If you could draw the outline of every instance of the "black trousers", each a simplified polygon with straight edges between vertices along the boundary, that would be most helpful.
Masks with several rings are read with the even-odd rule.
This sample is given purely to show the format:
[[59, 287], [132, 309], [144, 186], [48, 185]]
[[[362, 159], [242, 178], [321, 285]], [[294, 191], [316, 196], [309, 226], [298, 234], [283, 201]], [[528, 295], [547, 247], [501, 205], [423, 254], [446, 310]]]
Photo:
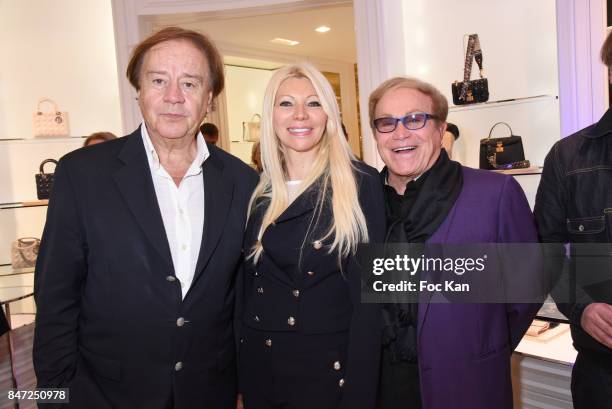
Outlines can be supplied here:
[[388, 348], [383, 348], [381, 359], [381, 369], [378, 404], [378, 409], [422, 409], [418, 367], [418, 363], [400, 362], [392, 363], [390, 359], [390, 354]]
[[344, 373], [348, 346], [348, 332], [328, 334], [308, 335], [293, 333], [260, 331], [243, 326], [239, 357], [239, 375], [240, 391], [243, 395], [245, 409], [336, 409], [340, 406]]
[[610, 409], [612, 406], [612, 359], [609, 355], [603, 356], [599, 356], [595, 353], [591, 354], [589, 353], [579, 352], [573, 368], [571, 386], [574, 409]]

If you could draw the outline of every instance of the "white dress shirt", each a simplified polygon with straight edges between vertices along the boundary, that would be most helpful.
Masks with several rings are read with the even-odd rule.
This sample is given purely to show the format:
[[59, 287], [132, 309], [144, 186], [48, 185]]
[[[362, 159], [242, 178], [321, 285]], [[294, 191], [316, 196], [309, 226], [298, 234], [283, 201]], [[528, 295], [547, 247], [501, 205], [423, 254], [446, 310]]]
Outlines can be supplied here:
[[141, 127], [141, 132], [148, 159], [154, 187], [171, 253], [175, 274], [180, 283], [183, 297], [184, 298], [192, 283], [202, 241], [204, 220], [204, 183], [202, 173], [202, 165], [209, 155], [208, 149], [201, 133], [199, 131], [196, 138], [197, 146], [197, 154], [178, 187], [166, 170], [160, 163], [158, 155], [152, 143], [144, 122]]

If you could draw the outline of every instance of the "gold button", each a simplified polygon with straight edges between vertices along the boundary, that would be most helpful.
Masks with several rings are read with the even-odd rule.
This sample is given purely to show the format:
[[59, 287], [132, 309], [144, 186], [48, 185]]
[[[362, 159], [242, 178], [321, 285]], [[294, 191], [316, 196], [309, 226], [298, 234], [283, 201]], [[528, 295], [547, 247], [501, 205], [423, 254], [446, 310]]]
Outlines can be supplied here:
[[183, 363], [181, 362], [177, 362], [175, 365], [175, 371], [180, 371], [183, 367]]
[[341, 369], [341, 365], [339, 361], [335, 361], [333, 364], [333, 366], [334, 370], [339, 371]]
[[253, 318], [255, 322], [260, 322], [260, 318], [256, 315], [255, 314], [254, 318]]
[[176, 278], [174, 276], [170, 275], [166, 277], [166, 280], [169, 282], [175, 282], [176, 280]]
[[265, 292], [264, 291], [263, 287], [258, 287], [257, 290], [257, 292], [261, 294]]
[[317, 240], [313, 242], [313, 247], [317, 250], [321, 249], [322, 247], [322, 242], [319, 240]]
[[309, 271], [306, 273], [310, 276], [314, 276], [315, 273], [313, 271]]
[[290, 326], [294, 326], [296, 322], [295, 318], [291, 316], [290, 316], [287, 321], [288, 325]]
[[293, 296], [296, 297], [296, 298], [300, 296], [300, 291], [296, 289], [292, 291]]
[[344, 383], [345, 385], [345, 381], [344, 379], [340, 379], [339, 382], [339, 386], [342, 387], [343, 387]]
[[272, 345], [272, 341], [271, 339], [267, 339], [265, 340], [265, 344], [267, 347], [271, 347]]
[[176, 322], [176, 324], [178, 327], [182, 327], [185, 323], [185, 319], [183, 317], [179, 317]]

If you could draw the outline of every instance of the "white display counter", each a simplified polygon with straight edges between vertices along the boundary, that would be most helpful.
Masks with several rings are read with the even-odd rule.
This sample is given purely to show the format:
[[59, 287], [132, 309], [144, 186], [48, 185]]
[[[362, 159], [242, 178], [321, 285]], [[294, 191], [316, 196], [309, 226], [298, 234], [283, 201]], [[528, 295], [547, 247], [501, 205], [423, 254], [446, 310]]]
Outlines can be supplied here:
[[572, 344], [569, 324], [560, 324], [555, 328], [551, 329], [537, 337], [525, 336], [516, 349], [512, 357], [512, 372], [515, 409], [573, 409], [570, 386], [571, 382], [571, 372], [577, 353]]

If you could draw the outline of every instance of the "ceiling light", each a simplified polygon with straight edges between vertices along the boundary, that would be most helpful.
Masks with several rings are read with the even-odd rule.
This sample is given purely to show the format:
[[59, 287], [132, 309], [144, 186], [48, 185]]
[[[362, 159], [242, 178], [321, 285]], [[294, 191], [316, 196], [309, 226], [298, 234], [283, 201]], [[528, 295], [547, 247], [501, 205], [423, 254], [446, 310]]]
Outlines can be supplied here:
[[326, 26], [319, 26], [314, 30], [320, 33], [324, 33], [330, 31], [331, 29], [330, 27]]
[[294, 46], [299, 44], [299, 41], [292, 40], [280, 38], [276, 38], [274, 39], [269, 41], [276, 44], [278, 44], [290, 46]]

